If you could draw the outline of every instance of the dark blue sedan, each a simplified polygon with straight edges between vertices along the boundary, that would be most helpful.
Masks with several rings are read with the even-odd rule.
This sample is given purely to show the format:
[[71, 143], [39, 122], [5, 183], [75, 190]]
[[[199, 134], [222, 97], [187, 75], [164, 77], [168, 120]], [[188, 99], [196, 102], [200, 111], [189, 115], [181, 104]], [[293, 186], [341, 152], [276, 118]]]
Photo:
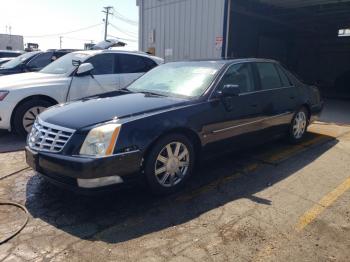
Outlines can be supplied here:
[[180, 189], [192, 175], [196, 161], [203, 152], [220, 152], [224, 149], [234, 149], [270, 138], [284, 133], [292, 143], [297, 143], [304, 138], [308, 125], [317, 118], [323, 107], [318, 88], [304, 84], [277, 62], [271, 60], [255, 59], [234, 60], [174, 62], [162, 65], [152, 70], [127, 87], [105, 97], [88, 98], [80, 101], [54, 107], [41, 114], [36, 121], [28, 138], [26, 153], [28, 164], [39, 173], [52, 182], [74, 189], [87, 190], [110, 187], [117, 184], [126, 183], [138, 178], [144, 178], [154, 193], [170, 193]]

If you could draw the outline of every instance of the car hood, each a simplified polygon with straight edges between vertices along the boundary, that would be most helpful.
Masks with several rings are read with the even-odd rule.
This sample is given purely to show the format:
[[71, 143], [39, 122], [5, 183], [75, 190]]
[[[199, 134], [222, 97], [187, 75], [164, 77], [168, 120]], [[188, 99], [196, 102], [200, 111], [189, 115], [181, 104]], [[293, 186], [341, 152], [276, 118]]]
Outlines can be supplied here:
[[56, 106], [44, 112], [40, 115], [40, 119], [48, 123], [76, 130], [82, 128], [109, 121], [117, 118], [120, 119], [137, 116], [144, 114], [152, 113], [187, 104], [188, 100], [183, 99], [148, 95], [141, 93], [125, 93], [112, 97], [92, 99], [83, 100]]
[[29, 73], [25, 73], [10, 75], [1, 76], [0, 79], [0, 90], [8, 90], [27, 87], [44, 85], [48, 84], [49, 85], [53, 81], [60, 81], [65, 77], [61, 75], [51, 74], [49, 74], [37, 72], [31, 72]]

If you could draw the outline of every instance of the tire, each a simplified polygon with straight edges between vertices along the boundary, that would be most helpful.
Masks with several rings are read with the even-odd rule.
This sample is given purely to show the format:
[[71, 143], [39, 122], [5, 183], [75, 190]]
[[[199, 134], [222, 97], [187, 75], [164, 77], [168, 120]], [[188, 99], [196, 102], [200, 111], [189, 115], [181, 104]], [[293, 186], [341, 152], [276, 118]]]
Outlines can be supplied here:
[[[162, 138], [154, 145], [145, 158], [144, 172], [146, 177], [147, 182], [152, 192], [153, 193], [159, 195], [170, 194], [180, 190], [183, 186], [193, 174], [195, 159], [195, 152], [194, 147], [190, 140], [185, 136], [181, 134], [171, 134]], [[169, 145], [173, 156], [174, 157], [169, 157], [168, 151]]]
[[12, 130], [21, 136], [27, 136], [28, 133], [31, 127], [34, 122], [37, 115], [42, 112], [47, 108], [53, 105], [54, 104], [46, 100], [40, 99], [31, 99], [20, 104], [17, 108], [14, 113], [13, 120]]
[[289, 140], [292, 144], [296, 144], [302, 142], [305, 137], [309, 123], [309, 114], [308, 110], [304, 107], [303, 107], [298, 110], [298, 111], [294, 116], [290, 125], [289, 132]]

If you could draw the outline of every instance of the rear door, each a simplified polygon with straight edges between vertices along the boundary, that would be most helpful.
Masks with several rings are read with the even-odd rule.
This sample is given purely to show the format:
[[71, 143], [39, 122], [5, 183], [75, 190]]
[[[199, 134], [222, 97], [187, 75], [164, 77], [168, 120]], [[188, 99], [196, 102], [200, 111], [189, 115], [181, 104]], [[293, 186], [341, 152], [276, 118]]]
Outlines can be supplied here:
[[157, 66], [157, 64], [152, 60], [146, 57], [140, 56], [141, 55], [125, 54], [117, 54], [118, 59], [117, 66], [117, 70], [119, 74], [120, 84], [120, 88], [124, 88], [125, 87], [153, 68]]
[[262, 110], [263, 116], [264, 114], [263, 128], [268, 129], [273, 129], [277, 131], [288, 127], [291, 121], [296, 108], [297, 100], [297, 91], [284, 72], [277, 63], [269, 62], [257, 62], [256, 66], [261, 92]]
[[89, 96], [111, 92], [117, 90], [119, 87], [119, 77], [115, 70], [115, 60], [116, 56], [112, 53], [105, 53], [101, 54], [98, 54], [90, 58], [85, 61], [86, 63], [90, 63], [94, 66], [94, 70], [92, 72], [93, 78], [89, 75], [85, 76], [75, 76], [72, 82], [69, 96], [69, 100], [75, 100]]

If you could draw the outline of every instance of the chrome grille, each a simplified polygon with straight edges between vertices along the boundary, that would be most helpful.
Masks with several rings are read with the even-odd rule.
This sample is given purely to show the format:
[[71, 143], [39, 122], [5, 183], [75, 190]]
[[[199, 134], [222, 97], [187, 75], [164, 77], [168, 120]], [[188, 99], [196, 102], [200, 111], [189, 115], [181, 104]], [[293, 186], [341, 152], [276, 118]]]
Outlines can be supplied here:
[[75, 130], [62, 127], [50, 124], [43, 121], [37, 118], [28, 137], [28, 144], [30, 148], [36, 151], [42, 151], [56, 153], [62, 151], [64, 147], [75, 131]]

